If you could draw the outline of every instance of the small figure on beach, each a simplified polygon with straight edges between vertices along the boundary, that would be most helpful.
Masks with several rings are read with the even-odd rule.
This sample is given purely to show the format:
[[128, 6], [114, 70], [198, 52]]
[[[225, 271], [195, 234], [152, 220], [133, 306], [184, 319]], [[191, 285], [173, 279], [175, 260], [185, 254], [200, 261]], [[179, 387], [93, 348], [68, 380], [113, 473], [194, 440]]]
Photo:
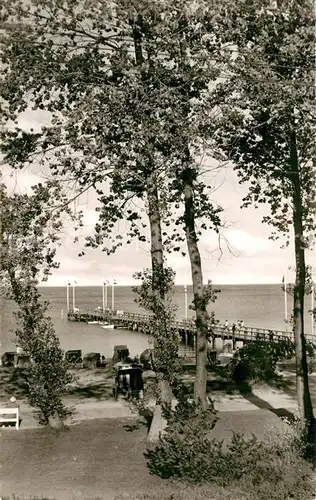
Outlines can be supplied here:
[[16, 353], [17, 355], [21, 355], [23, 354], [23, 350], [21, 346], [18, 344], [16, 344]]
[[244, 324], [243, 320], [238, 320], [237, 324], [238, 330], [241, 330], [243, 328]]
[[223, 328], [221, 333], [222, 341], [224, 341], [224, 335], [227, 334], [227, 333], [229, 329], [229, 324], [228, 320], [226, 320], [224, 326], [224, 328]]
[[14, 357], [14, 366], [16, 367], [18, 364], [20, 357], [21, 356], [23, 355], [23, 351], [22, 347], [18, 344], [16, 344], [16, 351]]
[[8, 404], [7, 405], [8, 408], [15, 408], [19, 407], [19, 406], [15, 397], [13, 395], [10, 399]]

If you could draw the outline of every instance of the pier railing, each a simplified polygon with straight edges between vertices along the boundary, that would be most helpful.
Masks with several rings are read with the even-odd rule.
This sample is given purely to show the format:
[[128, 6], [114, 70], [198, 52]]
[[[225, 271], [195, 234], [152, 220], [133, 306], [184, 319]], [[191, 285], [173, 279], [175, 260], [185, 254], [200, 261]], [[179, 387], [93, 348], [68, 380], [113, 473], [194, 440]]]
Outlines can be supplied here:
[[[211, 335], [225, 339], [234, 337], [237, 340], [252, 341], [258, 339], [266, 341], [277, 340], [283, 340], [294, 341], [294, 336], [293, 332], [289, 332], [272, 329], [266, 329], [246, 326], [238, 327], [237, 324], [234, 332], [231, 327], [220, 324], [210, 324], [209, 329]], [[115, 312], [71, 312], [68, 313], [68, 319], [75, 321], [104, 321], [129, 326], [133, 324], [145, 329], [152, 317], [150, 314], [146, 314], [123, 312], [119, 314]], [[190, 333], [194, 335], [196, 328], [194, 320], [189, 319], [187, 320], [177, 320], [173, 322], [172, 327], [182, 333]], [[305, 334], [306, 340], [316, 343], [316, 336], [311, 334]]]

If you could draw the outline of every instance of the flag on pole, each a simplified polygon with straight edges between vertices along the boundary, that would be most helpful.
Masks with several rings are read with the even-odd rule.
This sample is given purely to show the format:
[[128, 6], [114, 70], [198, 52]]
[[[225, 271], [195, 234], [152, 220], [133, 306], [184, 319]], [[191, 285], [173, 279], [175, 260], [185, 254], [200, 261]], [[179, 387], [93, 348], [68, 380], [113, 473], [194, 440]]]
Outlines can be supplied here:
[[288, 318], [288, 314], [287, 297], [287, 290], [286, 275], [284, 274], [282, 279], [284, 294], [284, 319], [286, 326], [286, 332], [287, 330]]
[[113, 280], [113, 284], [117, 284], [117, 282], [114, 278]]

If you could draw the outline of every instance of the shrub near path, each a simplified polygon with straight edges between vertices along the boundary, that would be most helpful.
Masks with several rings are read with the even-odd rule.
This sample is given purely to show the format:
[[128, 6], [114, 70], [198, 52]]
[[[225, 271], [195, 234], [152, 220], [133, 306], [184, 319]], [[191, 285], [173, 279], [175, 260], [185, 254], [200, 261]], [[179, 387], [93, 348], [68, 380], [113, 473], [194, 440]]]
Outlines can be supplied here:
[[207, 410], [203, 410], [193, 402], [189, 402], [185, 397], [180, 399], [176, 409], [165, 409], [168, 422], [168, 426], [165, 433], [154, 446], [150, 447], [146, 453], [147, 464], [152, 473], [164, 478], [174, 478], [193, 483], [209, 483], [227, 487], [237, 484], [260, 500], [287, 500], [294, 497], [300, 500], [311, 499], [315, 489], [315, 476], [310, 465], [303, 459], [304, 449], [304, 444], [298, 440], [298, 434], [292, 428], [292, 434], [286, 426], [283, 432], [275, 428], [270, 429], [270, 439], [259, 439], [254, 435], [249, 437], [234, 431], [224, 444], [223, 434], [212, 432], [216, 429], [219, 416], [211, 404]]

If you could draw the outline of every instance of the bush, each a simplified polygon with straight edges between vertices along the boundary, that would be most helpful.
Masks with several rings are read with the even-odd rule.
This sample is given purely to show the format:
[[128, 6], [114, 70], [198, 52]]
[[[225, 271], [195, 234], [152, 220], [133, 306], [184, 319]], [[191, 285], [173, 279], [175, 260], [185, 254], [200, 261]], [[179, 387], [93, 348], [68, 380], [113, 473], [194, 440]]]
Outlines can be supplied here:
[[153, 408], [152, 408], [143, 400], [139, 400], [132, 398], [134, 399], [132, 399], [128, 401], [130, 410], [134, 413], [138, 414], [138, 420], [137, 424], [134, 424], [134, 427], [138, 428], [142, 425], [145, 425], [149, 431], [153, 418]]
[[312, 498], [312, 470], [302, 457], [302, 450], [299, 445], [299, 440], [294, 431], [289, 431], [288, 436], [280, 438], [275, 435], [267, 441], [260, 441], [254, 436], [247, 438], [240, 434], [233, 433], [229, 442], [220, 441], [210, 437], [210, 431], [216, 424], [217, 416], [212, 403], [208, 409], [203, 411], [195, 403], [180, 402], [175, 411], [167, 409], [167, 419], [169, 424], [164, 435], [159, 440], [156, 446], [148, 449], [145, 454], [150, 472], [164, 478], [172, 478], [184, 480], [190, 483], [209, 483], [222, 487], [229, 488], [237, 484], [245, 491], [253, 494], [253, 498], [260, 500], [284, 500], [295, 498], [303, 500]]
[[148, 448], [145, 454], [150, 472], [165, 478], [170, 477], [184, 477], [192, 481], [199, 481], [205, 468], [200, 462], [200, 458], [204, 459], [209, 445], [207, 437], [208, 432], [214, 427], [218, 418], [212, 401], [208, 409], [202, 410], [193, 402], [188, 401], [184, 395], [182, 398], [180, 393], [180, 400], [174, 411], [164, 406], [164, 414], [168, 424], [165, 433], [154, 448]]
[[228, 377], [238, 384], [242, 384], [250, 381], [257, 382], [261, 381], [267, 383], [276, 382], [281, 378], [277, 371], [277, 363], [282, 359], [288, 359], [292, 357], [294, 353], [294, 344], [287, 341], [276, 342], [272, 341], [268, 342], [259, 339], [248, 344], [236, 352], [226, 372]]
[[308, 363], [308, 367], [309, 373], [313, 373], [316, 369], [316, 344], [308, 340], [306, 340], [306, 348]]
[[308, 461], [313, 468], [316, 469], [316, 428], [315, 430], [316, 420], [312, 424], [312, 430], [314, 438], [313, 440], [309, 435], [308, 425], [304, 425], [299, 417], [294, 417], [290, 419], [286, 418], [282, 419], [287, 425], [287, 432], [284, 432], [282, 436], [282, 445], [285, 450], [285, 448], [289, 451], [293, 451], [296, 455], [301, 457]]

